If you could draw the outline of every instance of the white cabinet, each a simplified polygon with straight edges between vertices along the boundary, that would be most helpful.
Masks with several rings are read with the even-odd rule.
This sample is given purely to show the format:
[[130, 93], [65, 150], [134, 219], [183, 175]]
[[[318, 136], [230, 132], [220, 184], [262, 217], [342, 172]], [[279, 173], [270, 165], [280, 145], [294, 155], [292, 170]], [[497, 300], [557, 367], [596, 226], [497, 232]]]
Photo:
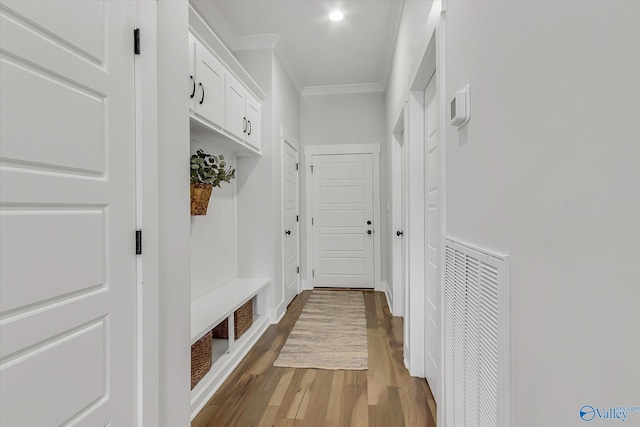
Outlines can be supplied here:
[[246, 95], [246, 109], [247, 129], [245, 138], [246, 142], [256, 149], [261, 150], [261, 103], [255, 98], [248, 93]]
[[213, 131], [228, 137], [227, 145], [231, 144], [230, 149], [239, 155], [259, 155], [261, 147], [261, 102], [246, 88], [251, 86], [240, 82], [224, 63], [219, 60], [203, 43], [190, 33], [189, 38], [189, 49], [190, 71], [189, 90], [192, 125], [194, 121], [198, 131]]
[[225, 68], [207, 48], [190, 34], [190, 60], [191, 73], [190, 84], [191, 82], [190, 95], [191, 107], [195, 114], [218, 126], [223, 127], [225, 114], [224, 101], [224, 96]]
[[246, 90], [239, 82], [239, 81], [229, 74], [227, 74], [225, 91], [226, 113], [225, 130], [244, 141], [247, 131], [247, 120], [245, 112], [245, 106]]
[[230, 133], [243, 140], [254, 148], [260, 151], [261, 145], [261, 105], [259, 101], [245, 89], [243, 85], [231, 75], [227, 74], [226, 79], [225, 99], [226, 103], [226, 120], [225, 129]]

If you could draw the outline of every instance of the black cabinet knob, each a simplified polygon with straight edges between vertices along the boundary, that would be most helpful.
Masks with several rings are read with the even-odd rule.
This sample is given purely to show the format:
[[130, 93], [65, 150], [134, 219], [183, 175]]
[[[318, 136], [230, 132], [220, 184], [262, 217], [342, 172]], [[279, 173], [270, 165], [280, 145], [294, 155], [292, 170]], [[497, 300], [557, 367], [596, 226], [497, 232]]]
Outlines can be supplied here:
[[205, 92], [204, 87], [201, 82], [200, 84], [199, 82], [199, 85], [202, 89], [202, 96], [200, 102], [199, 100], [199, 104], [203, 104], [205, 97]]
[[397, 231], [396, 234], [398, 237], [403, 236], [404, 232], [403, 234], [403, 231]]
[[194, 79], [193, 76], [190, 76], [190, 80], [192, 81], [192, 92], [190, 96], [190, 98], [194, 98], [195, 96], [196, 88], [196, 84]]

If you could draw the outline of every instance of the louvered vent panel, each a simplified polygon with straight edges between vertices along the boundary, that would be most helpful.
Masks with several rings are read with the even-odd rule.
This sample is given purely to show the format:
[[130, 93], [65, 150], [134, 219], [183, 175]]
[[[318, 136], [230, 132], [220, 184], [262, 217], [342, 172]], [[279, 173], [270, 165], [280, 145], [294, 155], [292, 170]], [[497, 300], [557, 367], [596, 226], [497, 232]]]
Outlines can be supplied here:
[[445, 407], [446, 425], [456, 427], [488, 427], [508, 425], [509, 368], [508, 349], [508, 289], [508, 258], [495, 255], [447, 239], [445, 250], [444, 338], [445, 342]]

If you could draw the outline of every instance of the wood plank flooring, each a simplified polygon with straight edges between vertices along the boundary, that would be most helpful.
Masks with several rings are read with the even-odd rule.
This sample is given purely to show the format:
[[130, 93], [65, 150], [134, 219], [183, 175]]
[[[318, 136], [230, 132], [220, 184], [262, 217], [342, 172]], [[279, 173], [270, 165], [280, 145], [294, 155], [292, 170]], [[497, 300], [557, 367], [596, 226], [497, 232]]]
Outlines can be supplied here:
[[270, 326], [254, 347], [193, 421], [191, 427], [415, 427], [436, 425], [435, 402], [425, 379], [410, 377], [402, 362], [402, 319], [391, 317], [383, 292], [364, 292], [367, 322], [369, 370], [363, 371], [336, 371], [312, 369], [277, 368], [273, 364], [307, 301], [312, 291], [305, 291], [292, 302], [286, 314], [278, 324]]

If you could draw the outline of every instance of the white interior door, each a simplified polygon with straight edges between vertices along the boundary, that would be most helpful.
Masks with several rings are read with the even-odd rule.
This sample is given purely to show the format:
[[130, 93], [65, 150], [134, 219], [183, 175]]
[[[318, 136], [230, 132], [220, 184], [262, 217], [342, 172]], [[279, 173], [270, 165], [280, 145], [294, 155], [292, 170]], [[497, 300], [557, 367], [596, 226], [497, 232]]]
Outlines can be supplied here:
[[0, 160], [0, 260], [0, 426], [102, 425], [129, 426], [136, 425], [136, 259], [134, 243], [135, 217], [134, 61], [133, 51], [134, 1], [2, 1], [0, 8]]
[[425, 91], [425, 128], [426, 150], [426, 196], [426, 234], [425, 239], [427, 247], [425, 253], [426, 303], [425, 301], [426, 311], [425, 369], [426, 377], [435, 398], [438, 403], [441, 386], [440, 369], [440, 306], [441, 284], [440, 260], [441, 254], [441, 222], [440, 153], [438, 137], [436, 90], [436, 79], [432, 78]]
[[284, 296], [285, 304], [289, 304], [299, 293], [299, 219], [298, 184], [298, 164], [299, 154], [292, 141], [288, 141], [284, 138], [283, 161], [283, 219], [284, 231], [283, 235], [284, 267], [283, 276], [285, 285]]
[[314, 286], [323, 287], [343, 287], [374, 288], [374, 241], [373, 234], [375, 230], [373, 211], [373, 170], [371, 154], [346, 154], [342, 155], [313, 155], [313, 278]]

